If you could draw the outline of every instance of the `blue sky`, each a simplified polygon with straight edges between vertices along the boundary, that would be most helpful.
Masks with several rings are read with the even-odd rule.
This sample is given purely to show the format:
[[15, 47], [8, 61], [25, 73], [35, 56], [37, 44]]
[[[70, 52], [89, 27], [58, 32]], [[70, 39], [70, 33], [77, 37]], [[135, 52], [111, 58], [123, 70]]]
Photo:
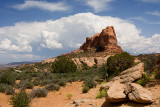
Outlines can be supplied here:
[[59, 55], [63, 53], [69, 52], [76, 49], [84, 42], [86, 37], [94, 35], [96, 33], [101, 32], [101, 30], [108, 26], [114, 26], [117, 34], [118, 44], [122, 46], [123, 50], [132, 53], [130, 54], [151, 53], [159, 53], [160, 51], [160, 0], [96, 0], [0, 0], [0, 59], [0, 63], [5, 63], [18, 61], [41, 60]]

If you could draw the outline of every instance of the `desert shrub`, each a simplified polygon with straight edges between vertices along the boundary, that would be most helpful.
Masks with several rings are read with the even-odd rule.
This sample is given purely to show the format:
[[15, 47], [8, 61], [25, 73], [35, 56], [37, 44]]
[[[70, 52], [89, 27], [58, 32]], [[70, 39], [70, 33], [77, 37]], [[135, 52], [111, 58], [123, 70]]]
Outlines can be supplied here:
[[40, 80], [39, 79], [35, 79], [33, 82], [34, 86], [36, 86], [40, 85]]
[[52, 79], [52, 83], [56, 84], [59, 83], [60, 80], [58, 79]]
[[66, 85], [68, 81], [66, 80], [59, 80], [58, 85], [62, 86], [66, 86]]
[[67, 93], [66, 96], [68, 99], [71, 99], [72, 95], [71, 93]]
[[3, 83], [1, 84], [0, 85], [0, 92], [5, 93], [7, 86], [8, 85]]
[[119, 74], [121, 72], [131, 67], [132, 67], [132, 66], [134, 63], [134, 57], [129, 54], [130, 53], [124, 52], [123, 53], [117, 54], [115, 54], [115, 55], [108, 58], [107, 63], [108, 71], [107, 72], [109, 76], [114, 75], [115, 76]]
[[77, 67], [75, 63], [70, 59], [64, 56], [59, 56], [54, 62], [52, 65], [52, 70], [53, 68], [52, 72], [55, 73], [64, 73], [75, 72], [77, 69]]
[[106, 79], [106, 74], [108, 71], [108, 69], [107, 64], [103, 64], [98, 70], [98, 73], [97, 73], [99, 77], [99, 79]]
[[150, 55], [152, 56], [148, 56], [144, 61], [144, 70], [146, 71], [150, 71], [155, 65], [156, 60], [156, 56]]
[[32, 82], [27, 82], [25, 85], [26, 89], [33, 89], [34, 85]]
[[58, 91], [60, 88], [60, 86], [56, 84], [50, 84], [46, 86], [45, 85], [45, 89], [47, 89], [49, 91], [55, 91], [53, 90]]
[[8, 85], [8, 86], [5, 91], [5, 94], [8, 95], [12, 95], [16, 92], [15, 91], [11, 85]]
[[74, 82], [78, 80], [76, 77], [72, 77], [70, 78], [69, 78], [68, 82], [71, 82], [69, 83]]
[[98, 93], [97, 92], [96, 98], [101, 98], [106, 96], [107, 92], [107, 90], [103, 89]]
[[82, 93], [87, 93], [88, 92], [90, 88], [84, 84], [83, 83]]
[[97, 93], [96, 96], [96, 98], [102, 98], [102, 97], [101, 93]]
[[41, 97], [46, 97], [48, 93], [48, 92], [49, 91], [44, 88], [36, 88], [38, 89], [33, 89], [30, 94], [30, 98]]
[[142, 76], [137, 82], [139, 85], [145, 86], [145, 85], [150, 79], [147, 74], [146, 74]]
[[34, 85], [31, 81], [27, 80], [21, 80], [17, 86], [15, 87], [18, 88], [21, 90], [29, 89], [33, 89]]
[[27, 80], [31, 81], [32, 79], [32, 78], [28, 73], [24, 72], [25, 73], [20, 74], [20, 80]]
[[12, 106], [13, 104], [13, 107], [28, 107], [30, 102], [31, 102], [29, 98], [29, 97], [25, 91], [20, 91], [22, 92], [17, 93], [12, 96], [11, 95], [10, 102]]
[[155, 77], [155, 79], [160, 79], [160, 71], [158, 71], [154, 73]]
[[5, 73], [0, 77], [0, 83], [2, 83], [10, 85], [14, 85], [15, 83], [16, 78], [15, 77], [12, 72], [8, 71], [7, 72], [3, 72]]
[[14, 90], [12, 86], [7, 84], [2, 83], [1, 85], [0, 83], [0, 92], [7, 94], [5, 95], [10, 95], [14, 94]]
[[45, 86], [46, 85], [52, 83], [52, 80], [46, 79], [47, 80], [42, 80], [40, 83], [41, 86]]
[[82, 62], [83, 63], [82, 66], [82, 70], [88, 70], [92, 68], [93, 67], [86, 66], [88, 65]]
[[96, 86], [96, 85], [95, 81], [92, 79], [89, 78], [85, 79], [86, 80], [82, 83], [85, 84], [87, 87], [92, 88]]

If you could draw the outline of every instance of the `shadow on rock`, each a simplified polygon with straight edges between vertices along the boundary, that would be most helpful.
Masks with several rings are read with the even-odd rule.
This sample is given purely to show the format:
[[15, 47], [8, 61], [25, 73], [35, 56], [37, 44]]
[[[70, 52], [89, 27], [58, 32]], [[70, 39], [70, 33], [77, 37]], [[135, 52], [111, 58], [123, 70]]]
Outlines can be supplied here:
[[149, 104], [145, 104], [135, 103], [130, 101], [123, 103], [110, 103], [106, 101], [102, 104], [102, 106], [100, 107], [122, 107], [120, 106], [124, 107], [123, 106], [136, 107], [145, 107], [151, 105]]

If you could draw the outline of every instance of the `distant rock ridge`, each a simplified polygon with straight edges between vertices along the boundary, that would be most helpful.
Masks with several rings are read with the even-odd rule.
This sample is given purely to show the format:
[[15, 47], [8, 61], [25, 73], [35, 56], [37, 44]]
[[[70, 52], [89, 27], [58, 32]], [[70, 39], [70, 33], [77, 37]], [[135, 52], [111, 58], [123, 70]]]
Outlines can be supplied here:
[[97, 52], [99, 51], [113, 53], [120, 53], [122, 52], [122, 48], [121, 47], [117, 45], [117, 40], [115, 31], [113, 26], [109, 26], [105, 29], [103, 29], [101, 33], [98, 33], [92, 36], [93, 37], [87, 37], [86, 39], [86, 43], [85, 41], [81, 47], [80, 45], [80, 48], [76, 50], [71, 52], [72, 53], [78, 53], [87, 51], [95, 49], [94, 50], [98, 51]]

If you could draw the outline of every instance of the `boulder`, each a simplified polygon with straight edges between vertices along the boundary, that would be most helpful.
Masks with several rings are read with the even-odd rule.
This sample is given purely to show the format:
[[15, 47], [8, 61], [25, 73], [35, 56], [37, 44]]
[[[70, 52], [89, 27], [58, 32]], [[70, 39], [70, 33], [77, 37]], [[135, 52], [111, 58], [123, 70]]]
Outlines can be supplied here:
[[108, 102], [115, 103], [122, 102], [127, 100], [126, 95], [124, 93], [125, 89], [125, 85], [120, 83], [119, 81], [115, 81], [111, 86], [107, 92], [107, 96], [106, 99]]
[[140, 78], [141, 78], [144, 73], [144, 63], [140, 63], [138, 64], [133, 67], [126, 70], [122, 72], [117, 76], [112, 79], [111, 80], [111, 81], [115, 81], [116, 80], [120, 81], [120, 83], [127, 83], [132, 82]]
[[153, 101], [153, 97], [151, 92], [141, 86], [141, 85], [133, 83], [129, 83], [128, 85], [127, 83], [125, 90], [125, 94], [127, 94], [129, 99], [129, 100], [140, 103], [152, 103]]
[[119, 81], [121, 83], [129, 83], [134, 81], [140, 78], [141, 78], [144, 73], [144, 63], [140, 63], [138, 64], [133, 67], [121, 72], [119, 75], [113, 78], [107, 83], [101, 86], [101, 89], [106, 88], [104, 89], [108, 89], [111, 85], [111, 83], [112, 85], [114, 81]]

